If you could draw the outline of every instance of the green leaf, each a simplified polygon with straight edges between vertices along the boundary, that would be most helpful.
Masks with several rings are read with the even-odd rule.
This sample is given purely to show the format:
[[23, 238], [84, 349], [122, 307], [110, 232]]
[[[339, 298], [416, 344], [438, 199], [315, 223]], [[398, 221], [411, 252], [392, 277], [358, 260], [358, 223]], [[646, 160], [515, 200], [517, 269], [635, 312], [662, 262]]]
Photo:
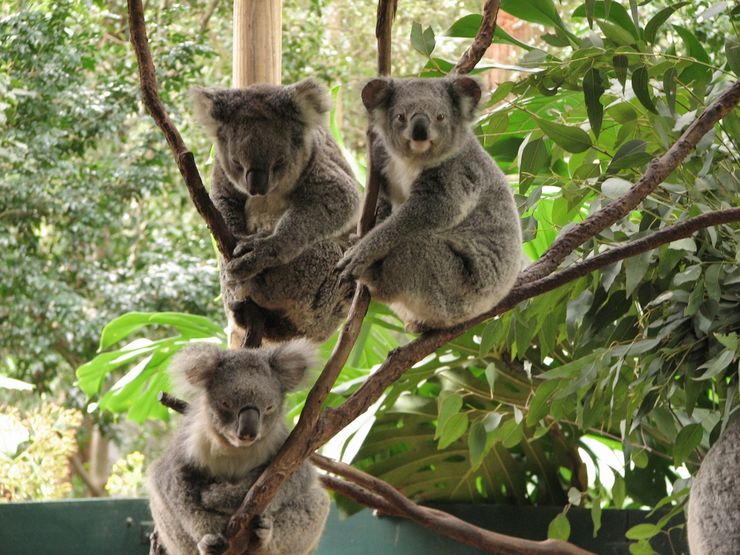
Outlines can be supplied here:
[[486, 366], [485, 373], [486, 380], [488, 383], [490, 389], [491, 395], [493, 395], [497, 374], [497, 369], [495, 364], [492, 362]]
[[443, 428], [440, 435], [438, 446], [439, 449], [444, 449], [460, 438], [466, 432], [468, 425], [468, 415], [465, 413], [458, 413], [451, 417]]
[[636, 96], [642, 105], [650, 111], [657, 114], [657, 111], [648, 91], [649, 79], [647, 70], [644, 66], [640, 66], [632, 72], [632, 88]]
[[643, 164], [651, 158], [645, 151], [646, 145], [645, 141], [638, 139], [634, 139], [623, 143], [615, 153], [607, 168], [606, 173], [615, 173], [620, 170], [635, 167]]
[[484, 358], [491, 350], [495, 340], [497, 328], [500, 322], [496, 320], [492, 320], [487, 323], [482, 332], [481, 337], [481, 341], [479, 349], [479, 355]]
[[589, 25], [589, 28], [593, 29], [594, 12], [595, 0], [585, 0], [584, 4], [586, 17]]
[[514, 86], [514, 83], [510, 81], [506, 81], [500, 84], [499, 84], [495, 91], [491, 95], [487, 103], [487, 106], [492, 106], [503, 100], [510, 93]]
[[677, 81], [677, 72], [674, 66], [672, 67], [664, 73], [663, 80], [663, 89], [666, 99], [667, 104], [672, 113], [675, 113]]
[[616, 76], [618, 80], [622, 85], [622, 89], [624, 92], [628, 71], [629, 61], [627, 56], [621, 54], [613, 56], [612, 61]]
[[[613, 24], [626, 31], [634, 38], [633, 42], [639, 38], [639, 34], [631, 18], [624, 7], [620, 4], [615, 4], [610, 1], [606, 2], [600, 1], [595, 1], [593, 11], [595, 19], [607, 20]], [[574, 18], [581, 18], [586, 17], [586, 8], [583, 3], [574, 10], [573, 15]]]
[[547, 535], [548, 539], [553, 539], [567, 541], [570, 535], [571, 528], [567, 517], [565, 513], [560, 513], [548, 524], [548, 531]]
[[642, 523], [628, 529], [625, 535], [628, 539], [635, 540], [644, 540], [649, 539], [660, 533], [661, 529], [654, 524], [646, 523]]
[[540, 384], [537, 389], [529, 404], [526, 420], [526, 424], [531, 427], [535, 425], [548, 414], [548, 401], [551, 395], [560, 384], [560, 381], [552, 380]]
[[703, 428], [700, 424], [694, 423], [686, 426], [680, 430], [675, 439], [673, 451], [674, 464], [678, 466], [684, 463], [695, 449], [700, 445], [703, 435]]
[[612, 177], [605, 180], [601, 185], [601, 193], [607, 198], [612, 199], [616, 199], [622, 196], [632, 188], [632, 183], [624, 179], [616, 177]]
[[602, 514], [601, 501], [599, 497], [595, 497], [592, 502], [591, 513], [591, 517], [593, 525], [593, 537], [596, 538], [601, 527]]
[[625, 294], [630, 297], [640, 283], [642, 279], [645, 275], [649, 266], [650, 256], [650, 251], [636, 256], [625, 259], [624, 264], [626, 275]]
[[454, 392], [450, 392], [445, 395], [438, 398], [438, 405], [437, 428], [435, 435], [435, 439], [441, 437], [442, 431], [448, 423], [455, 415], [459, 414], [463, 404], [463, 400], [461, 396]]
[[123, 365], [130, 363], [136, 358], [149, 353], [157, 348], [156, 342], [149, 342], [147, 341], [145, 345], [140, 347], [120, 350], [101, 354], [79, 367], [76, 371], [79, 386], [88, 396], [92, 396], [99, 391], [104, 379], [110, 372]]
[[499, 8], [519, 19], [548, 26], [554, 26], [565, 30], [563, 24], [556, 7], [552, 0], [531, 0], [527, 2], [522, 2], [519, 0], [502, 0]]
[[648, 43], [656, 43], [656, 33], [659, 27], [664, 24], [675, 11], [686, 5], [691, 3], [686, 1], [674, 4], [661, 10], [654, 16], [650, 20], [645, 27], [644, 32], [644, 38]]
[[700, 376], [694, 379], [699, 380], [705, 380], [710, 379], [718, 375], [725, 370], [735, 357], [734, 351], [725, 349], [705, 363], [698, 367], [698, 370], [705, 369], [707, 370]]
[[603, 117], [604, 109], [600, 101], [600, 99], [605, 90], [602, 81], [601, 73], [596, 68], [591, 68], [586, 73], [583, 80], [583, 88], [588, 117], [594, 135], [598, 138], [601, 128]]
[[534, 49], [533, 47], [526, 44], [518, 40], [505, 31], [501, 26], [497, 26], [494, 32], [493, 39], [493, 43], [500, 44], [510, 44], [521, 48], [528, 52]]
[[597, 20], [597, 24], [606, 37], [619, 45], [626, 46], [633, 44], [635, 41], [635, 37], [630, 32], [615, 24], [608, 21], [601, 20]]
[[700, 42], [690, 30], [678, 25], [673, 25], [674, 30], [680, 35], [690, 56], [702, 62], [709, 63], [711, 62], [710, 57]]
[[475, 422], [471, 424], [468, 436], [468, 445], [470, 453], [470, 461], [471, 469], [475, 470], [479, 467], [485, 454], [487, 439], [488, 436], [484, 426], [481, 422]]
[[728, 64], [730, 68], [736, 75], [740, 76], [740, 41], [735, 37], [729, 37], [725, 43], [725, 52]]
[[719, 281], [719, 277], [721, 269], [721, 264], [711, 264], [707, 269], [705, 273], [705, 289], [709, 298], [719, 302], [721, 295], [721, 290]]
[[540, 118], [534, 117], [535, 121], [542, 131], [551, 139], [565, 150], [569, 152], [576, 153], [583, 152], [589, 149], [592, 145], [589, 135], [582, 129], [548, 121]]
[[652, 548], [648, 540], [641, 540], [636, 543], [629, 544], [629, 551], [631, 555], [658, 555]]
[[150, 313], [140, 312], [129, 312], [111, 321], [105, 326], [101, 335], [99, 350], [104, 350], [136, 331], [148, 325], [164, 325], [173, 327], [186, 337], [199, 338], [215, 337], [224, 338], [224, 332], [222, 328], [207, 318], [191, 314], [171, 312]]
[[462, 17], [453, 23], [450, 27], [444, 34], [445, 36], [459, 38], [473, 38], [476, 36], [482, 21], [482, 15], [478, 14], [470, 14]]
[[520, 194], [524, 194], [535, 177], [545, 166], [549, 158], [549, 154], [544, 141], [540, 138], [533, 140], [528, 140], [522, 151], [519, 172], [519, 190]]
[[422, 31], [421, 25], [417, 22], [413, 22], [410, 37], [412, 47], [425, 56], [430, 57], [435, 47], [436, 43], [433, 31], [432, 32], [431, 26]]

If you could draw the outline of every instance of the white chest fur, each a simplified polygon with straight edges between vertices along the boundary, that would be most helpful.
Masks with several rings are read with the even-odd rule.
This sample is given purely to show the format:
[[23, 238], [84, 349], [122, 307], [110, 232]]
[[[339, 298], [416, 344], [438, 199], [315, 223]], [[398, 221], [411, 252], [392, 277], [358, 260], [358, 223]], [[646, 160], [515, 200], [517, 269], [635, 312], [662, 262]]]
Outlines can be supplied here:
[[286, 209], [287, 203], [286, 199], [282, 196], [266, 195], [268, 196], [256, 196], [248, 198], [245, 205], [245, 213], [248, 232], [253, 233], [260, 231], [272, 232]]
[[415, 165], [410, 164], [406, 161], [392, 156], [384, 172], [388, 179], [390, 199], [394, 207], [398, 206], [408, 199], [413, 184], [421, 172], [421, 168]]

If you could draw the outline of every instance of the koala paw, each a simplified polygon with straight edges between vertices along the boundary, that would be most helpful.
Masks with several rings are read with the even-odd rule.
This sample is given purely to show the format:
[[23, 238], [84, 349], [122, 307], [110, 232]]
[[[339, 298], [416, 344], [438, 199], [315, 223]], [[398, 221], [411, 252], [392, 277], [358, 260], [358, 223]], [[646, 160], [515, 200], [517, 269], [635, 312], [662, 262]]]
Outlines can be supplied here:
[[254, 536], [257, 549], [263, 548], [269, 544], [272, 538], [273, 530], [273, 518], [270, 516], [262, 515], [255, 518], [252, 529]]
[[205, 534], [197, 544], [198, 554], [201, 555], [221, 555], [225, 550], [228, 545], [226, 538], [220, 534]]
[[227, 285], [237, 284], [253, 277], [267, 268], [277, 265], [276, 255], [266, 239], [257, 237], [252, 240], [240, 243], [235, 250], [234, 258], [225, 265]]
[[373, 263], [373, 259], [358, 248], [362, 243], [357, 243], [345, 252], [344, 256], [339, 261], [335, 268], [340, 271], [340, 280], [345, 281], [354, 281], [366, 271], [369, 266]]
[[237, 245], [234, 250], [233, 257], [237, 258], [241, 257], [255, 249], [255, 243], [263, 240], [270, 236], [272, 232], [266, 231], [260, 231], [247, 235], [240, 235], [236, 237], [237, 241]]

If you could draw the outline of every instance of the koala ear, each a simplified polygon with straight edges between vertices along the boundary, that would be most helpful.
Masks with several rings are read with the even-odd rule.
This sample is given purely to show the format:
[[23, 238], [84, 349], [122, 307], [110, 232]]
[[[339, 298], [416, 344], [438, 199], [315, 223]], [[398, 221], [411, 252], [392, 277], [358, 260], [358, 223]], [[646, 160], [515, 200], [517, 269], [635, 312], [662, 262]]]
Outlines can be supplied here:
[[271, 368], [286, 391], [290, 391], [297, 388], [305, 376], [306, 371], [315, 363], [315, 358], [316, 348], [312, 343], [304, 339], [300, 339], [283, 343], [268, 349], [268, 362]]
[[185, 393], [190, 393], [206, 387], [208, 382], [218, 367], [222, 352], [217, 346], [207, 343], [197, 343], [188, 346], [174, 356], [169, 367], [169, 371], [176, 389]]
[[457, 77], [452, 80], [452, 87], [454, 94], [459, 100], [460, 105], [463, 116], [466, 119], [472, 120], [474, 115], [475, 109], [481, 97], [481, 87], [477, 80], [470, 77], [465, 76], [463, 77]]
[[321, 123], [323, 116], [331, 109], [331, 103], [329, 95], [325, 88], [317, 81], [312, 78], [308, 78], [293, 85], [294, 94], [293, 98], [303, 118], [308, 126], [312, 127]]
[[392, 82], [390, 79], [376, 78], [369, 81], [363, 88], [361, 95], [362, 101], [368, 112], [370, 112], [382, 105], [388, 100], [392, 91]]
[[215, 138], [221, 123], [217, 118], [215, 106], [219, 90], [211, 88], [194, 87], [189, 92], [196, 121], [203, 127], [210, 136]]

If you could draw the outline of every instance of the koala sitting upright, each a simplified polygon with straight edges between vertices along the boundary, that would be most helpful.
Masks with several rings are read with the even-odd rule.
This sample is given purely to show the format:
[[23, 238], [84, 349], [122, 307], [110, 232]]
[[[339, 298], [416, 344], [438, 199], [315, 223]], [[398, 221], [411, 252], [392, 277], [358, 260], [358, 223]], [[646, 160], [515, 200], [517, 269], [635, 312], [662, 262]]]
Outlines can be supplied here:
[[521, 229], [513, 196], [502, 173], [479, 144], [470, 127], [482, 91], [476, 81], [467, 77], [441, 79], [372, 79], [363, 89], [362, 98], [377, 138], [372, 147], [384, 178], [378, 212], [380, 223], [348, 251], [338, 265], [345, 279], [356, 278], [367, 285], [375, 298], [390, 304], [412, 331], [454, 325], [492, 308], [511, 288], [521, 267]]
[[346, 314], [353, 291], [351, 284], [340, 282], [334, 268], [342, 254], [341, 239], [356, 224], [359, 210], [358, 186], [338, 147], [320, 123], [330, 104], [327, 92], [312, 78], [290, 86], [255, 85], [245, 89], [196, 89], [192, 91], [196, 116], [216, 143], [216, 158], [210, 196], [238, 241], [234, 260], [222, 268], [221, 279], [224, 302], [231, 321], [238, 320], [230, 311], [236, 302], [250, 299], [263, 308], [287, 319], [294, 329], [286, 335], [271, 327], [269, 318], [264, 334], [267, 339], [282, 340], [292, 336], [304, 336], [320, 342], [330, 336]]
[[[174, 382], [191, 401], [181, 426], [168, 449], [151, 467], [148, 482], [151, 509], [159, 542], [168, 555], [221, 554], [226, 548], [224, 533], [229, 520], [241, 503], [248, 490], [287, 438], [288, 432], [283, 421], [282, 405], [285, 393], [298, 385], [313, 360], [313, 349], [304, 339], [280, 344], [274, 348], [222, 350], [213, 345], [202, 343], [191, 346], [177, 355], [170, 367]], [[318, 482], [315, 470], [310, 464], [304, 463], [283, 485], [256, 523], [254, 543], [249, 552], [264, 555], [297, 555], [311, 552], [318, 544], [329, 510], [329, 498]]]

